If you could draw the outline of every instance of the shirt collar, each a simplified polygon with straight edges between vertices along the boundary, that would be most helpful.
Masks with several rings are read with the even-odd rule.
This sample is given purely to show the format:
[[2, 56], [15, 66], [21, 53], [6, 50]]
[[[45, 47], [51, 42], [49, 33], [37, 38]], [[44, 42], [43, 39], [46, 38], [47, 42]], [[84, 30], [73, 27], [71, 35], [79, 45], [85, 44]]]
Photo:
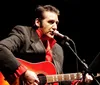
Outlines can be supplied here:
[[[52, 39], [48, 39], [50, 47], [51, 49], [53, 47], [56, 42], [56, 41], [53, 37]], [[38, 28], [36, 31], [40, 39], [43, 41], [42, 34], [43, 36], [41, 29], [42, 28]]]

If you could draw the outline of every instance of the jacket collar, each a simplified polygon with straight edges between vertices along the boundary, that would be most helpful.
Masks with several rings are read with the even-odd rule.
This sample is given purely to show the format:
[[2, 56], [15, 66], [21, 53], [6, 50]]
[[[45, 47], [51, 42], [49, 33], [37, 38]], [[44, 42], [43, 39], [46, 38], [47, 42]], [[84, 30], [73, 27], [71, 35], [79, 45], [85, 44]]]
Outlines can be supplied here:
[[37, 33], [36, 30], [35, 31], [32, 27], [31, 34], [31, 41], [35, 43], [39, 41], [39, 38]]

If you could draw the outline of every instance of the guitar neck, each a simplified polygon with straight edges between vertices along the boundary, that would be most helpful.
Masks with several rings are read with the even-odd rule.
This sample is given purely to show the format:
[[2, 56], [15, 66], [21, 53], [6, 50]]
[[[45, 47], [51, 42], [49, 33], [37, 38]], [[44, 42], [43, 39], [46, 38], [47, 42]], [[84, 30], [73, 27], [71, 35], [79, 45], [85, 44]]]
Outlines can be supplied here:
[[82, 77], [82, 73], [71, 73], [69, 74], [63, 74], [51, 75], [46, 75], [47, 81], [47, 83], [59, 82], [64, 81], [72, 81], [76, 79], [81, 79]]

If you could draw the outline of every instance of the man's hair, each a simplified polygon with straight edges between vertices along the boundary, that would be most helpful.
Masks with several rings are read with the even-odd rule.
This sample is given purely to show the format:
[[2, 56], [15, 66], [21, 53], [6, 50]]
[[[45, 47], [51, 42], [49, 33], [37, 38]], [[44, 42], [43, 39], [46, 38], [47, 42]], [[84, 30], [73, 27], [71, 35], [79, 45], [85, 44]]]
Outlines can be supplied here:
[[60, 11], [55, 7], [51, 5], [47, 5], [41, 6], [43, 5], [38, 5], [36, 9], [35, 8], [35, 13], [33, 22], [32, 22], [34, 30], [35, 29], [39, 28], [35, 25], [35, 20], [37, 17], [40, 21], [41, 23], [42, 19], [44, 19], [43, 13], [46, 11], [47, 12], [53, 12], [57, 14], [59, 16], [60, 15]]
[[60, 13], [59, 10], [55, 7], [51, 5], [43, 5], [45, 6], [39, 5], [35, 10], [35, 18], [43, 19], [44, 17], [43, 16], [43, 12], [47, 11], [56, 13], [59, 17]]

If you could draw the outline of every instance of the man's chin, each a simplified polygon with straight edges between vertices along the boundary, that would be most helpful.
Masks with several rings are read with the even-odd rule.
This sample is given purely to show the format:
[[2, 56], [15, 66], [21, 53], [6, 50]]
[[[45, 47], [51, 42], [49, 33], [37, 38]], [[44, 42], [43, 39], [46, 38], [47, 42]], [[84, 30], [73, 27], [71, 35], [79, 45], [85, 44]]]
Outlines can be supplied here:
[[47, 37], [51, 39], [52, 38], [54, 38], [54, 35], [47, 35]]

